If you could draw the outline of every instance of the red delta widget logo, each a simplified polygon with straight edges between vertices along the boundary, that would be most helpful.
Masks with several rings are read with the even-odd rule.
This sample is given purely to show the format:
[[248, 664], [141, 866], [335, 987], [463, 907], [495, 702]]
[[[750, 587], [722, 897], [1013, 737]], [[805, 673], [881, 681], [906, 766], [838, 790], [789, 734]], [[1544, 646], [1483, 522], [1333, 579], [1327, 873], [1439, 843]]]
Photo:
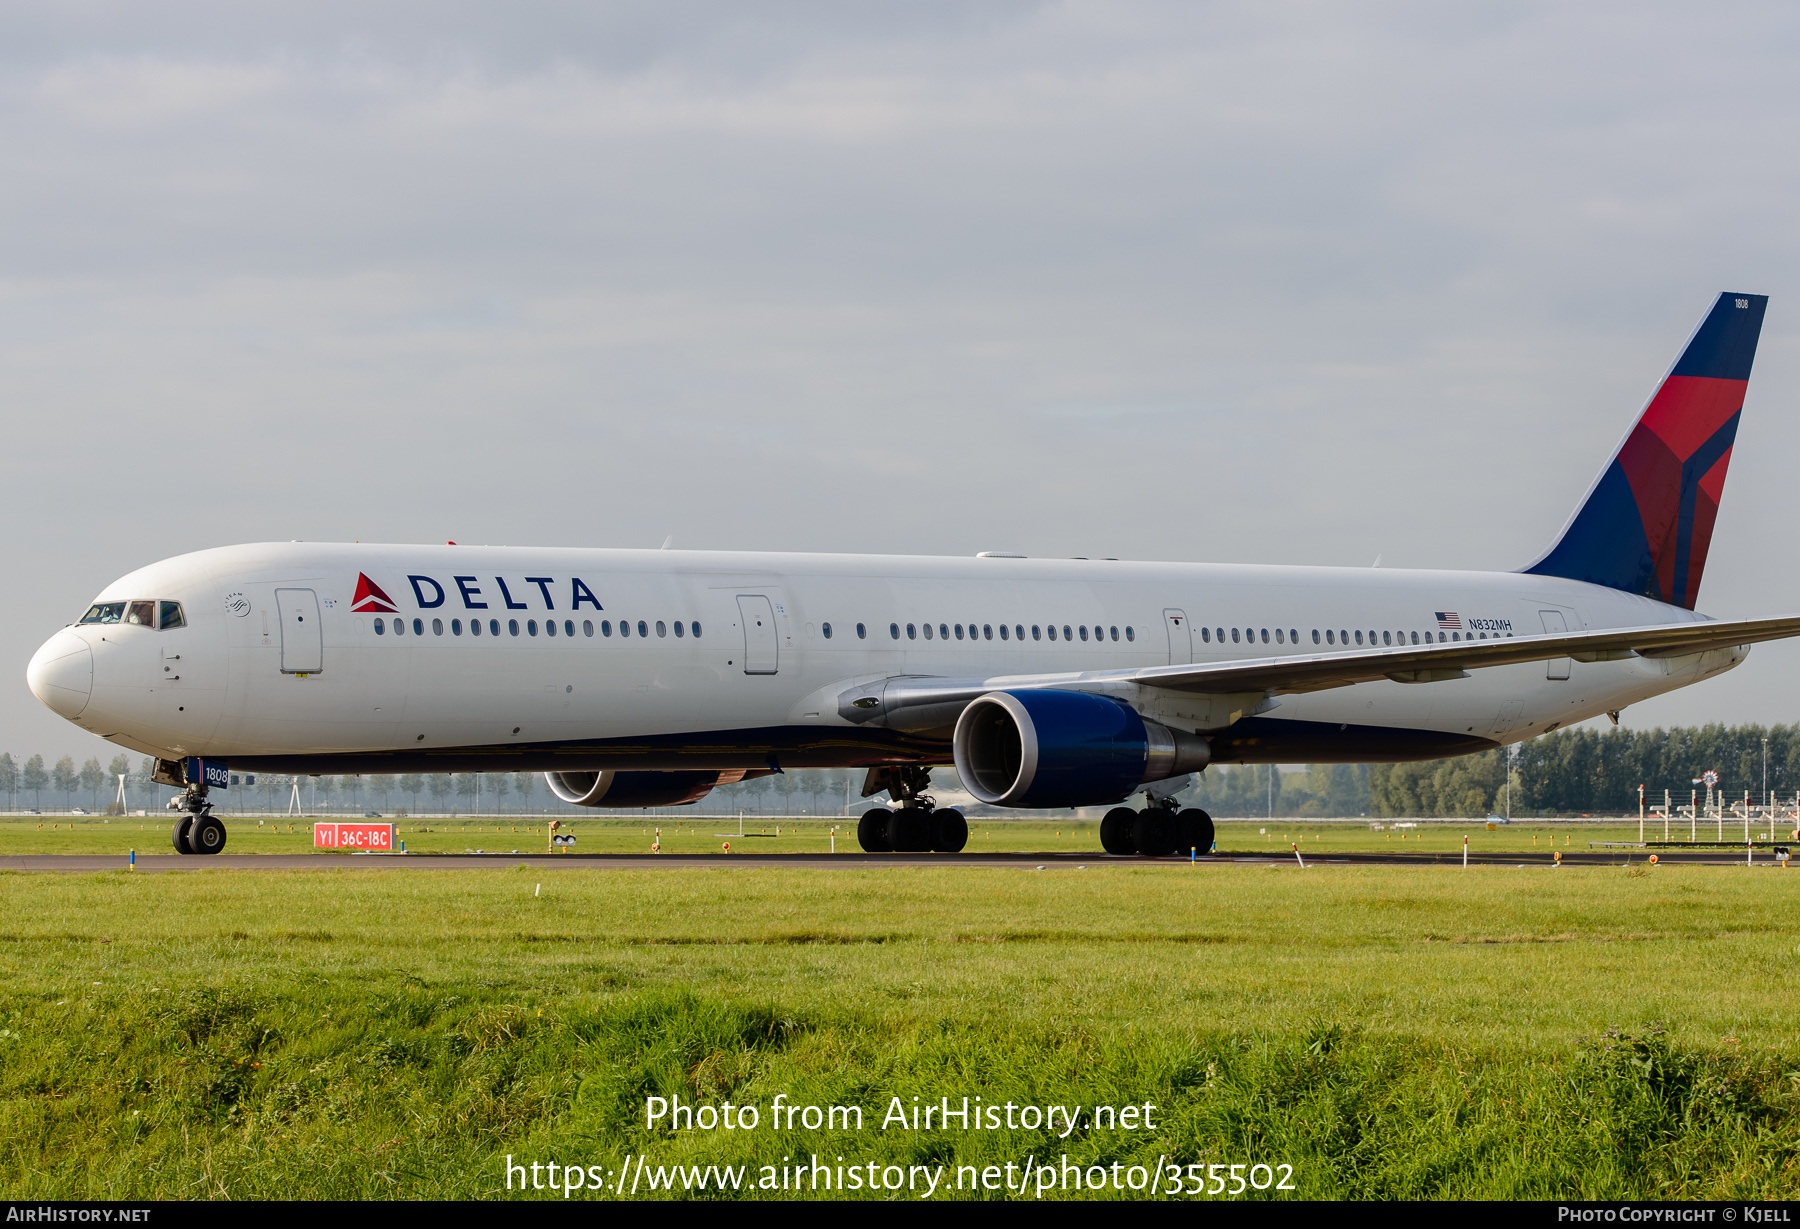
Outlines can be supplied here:
[[[448, 586], [431, 576], [410, 574], [407, 579], [419, 610], [443, 608], [452, 591], [458, 596], [463, 610], [483, 610], [494, 608], [513, 610], [533, 609], [530, 599], [535, 588], [544, 610], [558, 611], [557, 597], [564, 584], [559, 578], [538, 576], [514, 577], [510, 585], [506, 577], [492, 577], [492, 589], [484, 588], [489, 578], [470, 575], [452, 576]], [[376, 581], [359, 571], [351, 609], [357, 613], [398, 613], [396, 602]], [[597, 612], [604, 609], [591, 588], [578, 576], [568, 579], [564, 610], [579, 611], [585, 603]]]
[[364, 574], [359, 572], [352, 607], [353, 611], [359, 613], [398, 613], [390, 597], [381, 587]]

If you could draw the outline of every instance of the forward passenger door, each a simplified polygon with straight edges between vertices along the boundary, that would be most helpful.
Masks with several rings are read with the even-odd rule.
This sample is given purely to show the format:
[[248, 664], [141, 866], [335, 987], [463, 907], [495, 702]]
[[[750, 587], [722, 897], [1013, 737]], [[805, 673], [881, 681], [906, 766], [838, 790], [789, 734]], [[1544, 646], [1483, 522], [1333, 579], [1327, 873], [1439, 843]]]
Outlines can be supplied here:
[[316, 592], [311, 589], [276, 589], [275, 594], [281, 630], [281, 673], [286, 674], [312, 674], [322, 672], [322, 626]]

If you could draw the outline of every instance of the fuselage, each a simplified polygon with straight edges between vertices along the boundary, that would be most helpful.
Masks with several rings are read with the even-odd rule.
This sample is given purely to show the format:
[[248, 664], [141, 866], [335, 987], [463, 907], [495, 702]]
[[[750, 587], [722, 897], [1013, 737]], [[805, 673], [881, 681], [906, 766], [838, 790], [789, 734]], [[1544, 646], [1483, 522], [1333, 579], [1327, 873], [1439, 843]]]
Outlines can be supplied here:
[[[40, 649], [29, 675], [39, 699], [83, 728], [147, 755], [220, 759], [250, 771], [371, 772], [810, 767], [949, 762], [948, 732], [860, 727], [840, 716], [831, 698], [844, 687], [893, 676], [980, 678], [1358, 650], [1362, 646], [1688, 622], [1704, 616], [1639, 596], [1557, 577], [1503, 573], [1040, 559], [284, 543], [231, 546], [171, 558], [118, 578], [95, 598], [99, 621], [71, 624]], [[1301, 694], [1205, 727], [1216, 762], [1367, 761], [1437, 758], [1515, 741], [1686, 685], [1737, 664], [1747, 649], [1672, 658], [1502, 666], [1427, 685], [1378, 682]], [[133, 603], [158, 602], [156, 618], [128, 622]]]

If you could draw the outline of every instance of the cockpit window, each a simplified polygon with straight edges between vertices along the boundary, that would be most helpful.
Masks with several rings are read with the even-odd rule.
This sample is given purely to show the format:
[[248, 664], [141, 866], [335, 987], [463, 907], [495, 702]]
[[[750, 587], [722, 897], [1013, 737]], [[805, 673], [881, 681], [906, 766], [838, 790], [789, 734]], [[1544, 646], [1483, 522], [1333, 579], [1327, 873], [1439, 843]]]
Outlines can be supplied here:
[[116, 624], [123, 623], [162, 629], [181, 628], [187, 626], [181, 603], [172, 601], [136, 600], [138, 601], [100, 603], [93, 605], [79, 621], [82, 624]]

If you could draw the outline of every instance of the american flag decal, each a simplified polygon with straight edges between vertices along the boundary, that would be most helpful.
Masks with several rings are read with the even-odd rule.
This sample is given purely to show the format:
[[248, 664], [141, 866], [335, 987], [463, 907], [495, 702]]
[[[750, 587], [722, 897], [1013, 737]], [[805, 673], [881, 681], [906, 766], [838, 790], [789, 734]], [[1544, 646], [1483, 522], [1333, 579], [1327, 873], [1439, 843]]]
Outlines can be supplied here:
[[1462, 625], [1458, 612], [1436, 612], [1437, 624], [1440, 630], [1462, 630]]

